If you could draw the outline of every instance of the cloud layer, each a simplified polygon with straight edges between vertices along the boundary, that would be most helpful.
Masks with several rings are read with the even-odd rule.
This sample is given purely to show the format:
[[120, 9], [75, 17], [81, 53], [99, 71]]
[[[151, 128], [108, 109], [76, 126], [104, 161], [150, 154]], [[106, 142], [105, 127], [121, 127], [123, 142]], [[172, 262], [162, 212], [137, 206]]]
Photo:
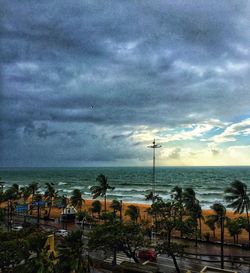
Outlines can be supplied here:
[[[250, 159], [247, 155], [249, 145], [250, 59], [250, 7], [248, 1], [201, 1], [197, 2], [169, 1], [74, 1], [74, 5], [67, 1], [1, 1], [0, 42], [0, 112], [1, 116], [0, 125], [1, 166], [72, 166], [95, 165], [141, 165], [150, 164], [151, 152], [145, 147], [155, 138], [161, 142], [163, 147], [159, 155], [160, 164], [187, 165], [206, 164], [234, 164], [239, 156], [245, 159], [240, 164], [250, 164]], [[230, 160], [225, 156], [230, 148]], [[204, 151], [212, 156], [205, 157]], [[233, 150], [237, 156], [233, 158]]]

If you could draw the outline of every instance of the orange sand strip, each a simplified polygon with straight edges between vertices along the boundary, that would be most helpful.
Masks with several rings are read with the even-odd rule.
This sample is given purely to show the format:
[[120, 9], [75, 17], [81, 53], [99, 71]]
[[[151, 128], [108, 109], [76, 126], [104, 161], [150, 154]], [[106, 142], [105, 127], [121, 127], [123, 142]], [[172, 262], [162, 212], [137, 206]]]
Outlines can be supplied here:
[[[123, 202], [122, 209], [123, 219], [126, 210], [129, 205], [134, 205], [140, 208], [140, 219], [142, 220], [146, 220], [151, 221], [151, 219], [147, 212], [147, 210], [150, 206], [151, 205], [147, 204], [127, 203]], [[87, 210], [85, 211], [90, 211], [91, 205], [94, 200], [90, 199], [86, 200], [85, 200], [82, 206], [82, 211]], [[248, 233], [244, 230], [242, 230], [242, 232], [239, 236], [239, 243], [244, 243], [248, 242]], [[202, 220], [202, 234], [204, 234], [208, 232], [210, 233], [210, 238], [213, 239], [213, 233], [206, 224]], [[52, 218], [56, 218], [60, 217], [61, 209], [53, 207], [51, 211], [51, 216]], [[235, 214], [231, 211], [227, 211], [227, 216], [232, 219], [236, 218], [240, 216], [246, 216], [245, 214], [239, 215], [240, 214]], [[225, 228], [225, 240], [228, 242], [233, 242], [233, 238], [229, 235], [227, 228]], [[213, 214], [213, 211], [209, 209], [205, 210], [203, 210], [203, 215], [205, 219], [209, 215]], [[216, 227], [215, 234], [215, 238], [218, 242], [220, 239], [220, 229]], [[107, 208], [109, 211], [113, 211], [110, 207], [111, 201], [107, 200]], [[4, 202], [0, 204], [0, 208], [7, 207], [7, 202]], [[102, 204], [102, 209], [104, 209], [104, 204], [103, 200], [100, 200]], [[125, 219], [129, 219], [126, 216]], [[35, 216], [35, 212], [34, 210], [34, 214]]]

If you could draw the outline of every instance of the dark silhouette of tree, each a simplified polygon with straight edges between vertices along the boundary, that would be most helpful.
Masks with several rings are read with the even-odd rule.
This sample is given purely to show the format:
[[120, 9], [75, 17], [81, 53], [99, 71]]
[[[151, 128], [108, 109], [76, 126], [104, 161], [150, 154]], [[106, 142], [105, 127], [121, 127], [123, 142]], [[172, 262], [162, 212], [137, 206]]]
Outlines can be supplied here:
[[238, 245], [238, 238], [240, 233], [241, 235], [242, 229], [242, 224], [240, 220], [239, 221], [239, 217], [238, 219], [228, 219], [226, 226], [231, 237], [233, 237], [234, 243], [235, 244], [237, 243]]
[[23, 187], [20, 189], [21, 193], [22, 196], [25, 203], [26, 203], [28, 199], [31, 194], [31, 188], [30, 190], [29, 186], [24, 186], [26, 187]]
[[216, 229], [216, 225], [213, 219], [209, 219], [205, 221], [205, 223], [213, 233], [214, 240], [216, 237], [215, 231]]
[[[194, 203], [192, 208], [190, 208], [190, 216], [195, 220], [197, 224], [196, 225], [197, 228], [198, 226], [197, 220], [199, 223], [199, 236], [201, 240], [202, 236], [202, 227], [201, 220], [203, 219], [202, 210], [202, 209], [198, 201], [195, 203]], [[197, 245], [197, 239], [198, 231], [196, 227], [196, 229], [196, 247]]]
[[[118, 251], [122, 251], [128, 258], [132, 258], [137, 264], [139, 261], [136, 254], [139, 248], [141, 248], [144, 244], [144, 238], [141, 226], [133, 223], [122, 223], [119, 221], [111, 221], [97, 226], [90, 232], [88, 245], [91, 250], [97, 250], [97, 249], [106, 251], [109, 250], [114, 252]], [[116, 256], [115, 254], [113, 264], [116, 264], [115, 258]]]
[[[177, 186], [175, 186], [171, 191], [171, 197], [174, 201], [175, 202], [175, 206], [178, 208], [179, 214], [179, 219], [182, 223], [183, 221], [183, 217], [185, 214], [184, 206], [184, 202], [183, 189], [181, 187]], [[180, 235], [181, 239], [183, 235], [181, 230]]]
[[233, 208], [235, 213], [237, 213], [241, 214], [245, 211], [246, 211], [248, 224], [249, 242], [250, 245], [250, 226], [249, 211], [250, 201], [249, 194], [247, 190], [247, 185], [239, 180], [236, 180], [231, 183], [230, 187], [225, 188], [225, 199], [228, 204], [228, 208]]
[[33, 210], [33, 201], [34, 203], [35, 196], [37, 193], [39, 188], [39, 184], [36, 182], [32, 182], [32, 183], [28, 185], [29, 190], [30, 189], [32, 196], [32, 203], [30, 207], [30, 214], [32, 214]]
[[37, 192], [39, 188], [39, 184], [37, 182], [33, 182], [27, 186], [30, 188], [32, 195], [35, 195]]
[[18, 184], [14, 184], [4, 192], [3, 197], [3, 198], [5, 201], [10, 200], [14, 200], [19, 199], [21, 194], [20, 195], [19, 186]]
[[79, 189], [74, 189], [70, 198], [72, 206], [76, 207], [77, 209], [81, 210], [82, 205], [84, 200], [83, 200], [81, 192]]
[[78, 230], [71, 233], [66, 237], [64, 239], [61, 245], [59, 253], [59, 260], [60, 260], [58, 268], [58, 272], [76, 272], [83, 273], [87, 272], [88, 263], [87, 261], [88, 257], [84, 256], [84, 252], [85, 250], [83, 232], [82, 230]]
[[194, 192], [193, 188], [186, 188], [183, 193], [183, 199], [184, 205], [187, 211], [189, 212], [197, 202], [195, 191]]
[[133, 220], [136, 224], [138, 221], [139, 216], [140, 218], [140, 211], [139, 207], [138, 207], [134, 205], [129, 205], [127, 208], [126, 212], [125, 210], [125, 216], [129, 216], [132, 222]]
[[224, 232], [225, 222], [228, 218], [226, 216], [226, 209], [223, 205], [219, 203], [216, 203], [212, 205], [211, 208], [214, 212], [214, 214], [213, 215], [209, 215], [208, 218], [209, 220], [214, 222], [214, 223], [220, 227], [221, 233], [221, 267], [223, 270], [224, 266]]
[[122, 221], [122, 201], [114, 200], [113, 200], [110, 206], [113, 210], [114, 217], [117, 217], [117, 215], [116, 215], [119, 210], [120, 217], [120, 221]]
[[96, 200], [92, 202], [91, 212], [93, 213], [97, 213], [98, 215], [99, 220], [100, 218], [101, 211], [102, 209], [102, 205], [100, 201], [98, 200]]
[[106, 202], [107, 198], [107, 191], [109, 190], [113, 190], [116, 188], [111, 186], [108, 183], [108, 179], [105, 175], [101, 174], [96, 178], [97, 183], [98, 181], [99, 183], [100, 184], [96, 186], [92, 186], [90, 189], [92, 193], [93, 197], [93, 199], [95, 199], [100, 196], [103, 197], [104, 197], [104, 209], [106, 212], [107, 208]]
[[54, 187], [54, 184], [52, 183], [45, 183], [46, 189], [45, 193], [45, 197], [48, 201], [49, 210], [47, 216], [46, 214], [46, 218], [50, 218], [51, 209], [53, 204], [53, 199], [56, 197], [57, 193]]

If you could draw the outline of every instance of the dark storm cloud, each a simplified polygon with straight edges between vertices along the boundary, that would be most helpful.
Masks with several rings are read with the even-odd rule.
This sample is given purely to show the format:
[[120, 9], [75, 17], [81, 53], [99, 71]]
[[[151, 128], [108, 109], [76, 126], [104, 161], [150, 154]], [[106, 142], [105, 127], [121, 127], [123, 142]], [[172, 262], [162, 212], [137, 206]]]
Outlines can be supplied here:
[[[128, 144], [134, 127], [142, 125], [175, 127], [181, 125], [199, 123], [211, 118], [229, 121], [236, 118], [233, 113], [240, 115], [249, 113], [250, 94], [248, 90], [249, 82], [249, 4], [245, 1], [137, 1], [75, 1], [71, 4], [67, 1], [7, 1], [1, 0], [0, 43], [1, 133], [1, 144], [4, 148], [1, 160], [2, 164], [16, 164], [18, 158], [22, 157], [21, 164], [51, 164], [60, 162], [67, 165], [67, 158], [70, 162], [85, 161], [109, 161], [119, 159], [143, 158], [139, 144], [127, 151], [123, 146]], [[88, 151], [74, 148], [78, 146], [89, 147]], [[103, 137], [103, 126], [110, 128]], [[61, 147], [58, 142], [64, 145], [63, 153], [59, 151]], [[95, 145], [89, 145], [94, 138]], [[125, 126], [131, 126], [128, 132]], [[134, 147], [138, 148], [134, 154]], [[239, 100], [236, 104], [235, 97]]]

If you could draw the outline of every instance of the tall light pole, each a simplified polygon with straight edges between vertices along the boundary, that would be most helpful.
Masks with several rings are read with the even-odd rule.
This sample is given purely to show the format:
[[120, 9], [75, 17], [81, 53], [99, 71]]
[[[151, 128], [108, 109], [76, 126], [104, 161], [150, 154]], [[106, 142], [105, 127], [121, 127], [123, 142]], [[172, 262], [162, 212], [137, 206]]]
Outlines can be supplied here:
[[160, 148], [162, 146], [158, 144], [157, 145], [154, 138], [152, 145], [149, 145], [148, 148], [152, 148], [153, 150], [153, 167], [152, 182], [152, 198], [153, 204], [155, 200], [154, 201], [155, 197], [155, 150], [156, 148]]

